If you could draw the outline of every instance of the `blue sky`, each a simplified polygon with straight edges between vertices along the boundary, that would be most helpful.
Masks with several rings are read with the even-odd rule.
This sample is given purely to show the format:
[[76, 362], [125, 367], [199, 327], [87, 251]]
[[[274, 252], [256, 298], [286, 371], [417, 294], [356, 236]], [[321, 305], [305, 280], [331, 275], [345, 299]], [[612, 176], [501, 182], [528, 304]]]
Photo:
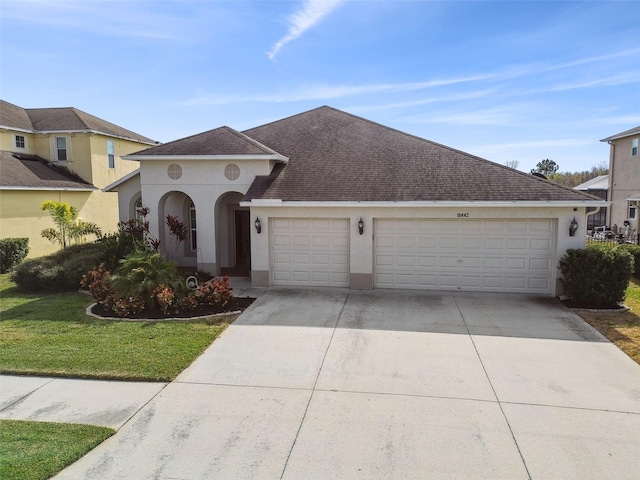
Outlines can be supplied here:
[[73, 106], [149, 137], [164, 142], [225, 125], [242, 130], [326, 104], [369, 119], [501, 163], [515, 159], [526, 172], [544, 157], [554, 159], [563, 171], [585, 170], [608, 160], [608, 146], [598, 140], [640, 124], [640, 3], [636, 1], [584, 2], [554, 1], [362, 1], [358, 0], [238, 1], [61, 1], [3, 0], [0, 6], [0, 97], [25, 108]]

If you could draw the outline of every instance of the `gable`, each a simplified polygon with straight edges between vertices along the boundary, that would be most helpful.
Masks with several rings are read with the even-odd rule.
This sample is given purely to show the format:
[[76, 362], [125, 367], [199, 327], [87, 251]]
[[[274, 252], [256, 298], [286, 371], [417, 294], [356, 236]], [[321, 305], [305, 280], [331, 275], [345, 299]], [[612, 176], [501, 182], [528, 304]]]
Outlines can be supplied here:
[[241, 156], [261, 157], [266, 155], [282, 157], [277, 152], [249, 137], [229, 127], [224, 126], [143, 150], [127, 156], [132, 159], [143, 157], [147, 159], [178, 156], [191, 157]]

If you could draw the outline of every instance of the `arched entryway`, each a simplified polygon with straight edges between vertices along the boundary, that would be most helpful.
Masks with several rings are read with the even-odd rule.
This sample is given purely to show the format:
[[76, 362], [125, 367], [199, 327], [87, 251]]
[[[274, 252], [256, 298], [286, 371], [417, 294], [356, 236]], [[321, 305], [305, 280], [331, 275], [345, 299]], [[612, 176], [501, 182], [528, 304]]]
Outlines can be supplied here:
[[249, 276], [251, 266], [250, 227], [250, 212], [248, 207], [240, 207], [239, 203], [245, 196], [238, 192], [227, 192], [219, 197], [215, 206], [216, 232], [216, 262], [220, 269], [219, 273], [237, 276]]
[[[196, 207], [190, 196], [183, 192], [177, 191], [173, 191], [167, 193], [161, 197], [157, 208], [159, 230], [160, 250], [165, 256], [177, 262], [180, 266], [189, 267], [197, 267], [198, 253], [197, 224], [197, 216]], [[176, 237], [171, 234], [167, 221], [168, 214], [176, 218], [186, 226], [186, 239], [181, 242], [176, 242]]]

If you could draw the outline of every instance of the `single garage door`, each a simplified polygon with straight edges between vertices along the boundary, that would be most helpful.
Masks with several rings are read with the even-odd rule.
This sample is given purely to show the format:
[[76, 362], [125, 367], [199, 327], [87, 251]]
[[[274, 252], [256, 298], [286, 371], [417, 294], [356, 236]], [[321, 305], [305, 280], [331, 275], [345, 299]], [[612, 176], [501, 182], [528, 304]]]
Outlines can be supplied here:
[[465, 219], [379, 219], [375, 221], [374, 234], [374, 283], [377, 288], [429, 289], [552, 294], [552, 288], [555, 228], [556, 222], [552, 219]]
[[338, 286], [343, 287], [349, 285], [349, 219], [341, 219], [277, 218], [271, 219], [271, 255], [272, 285], [320, 286]]

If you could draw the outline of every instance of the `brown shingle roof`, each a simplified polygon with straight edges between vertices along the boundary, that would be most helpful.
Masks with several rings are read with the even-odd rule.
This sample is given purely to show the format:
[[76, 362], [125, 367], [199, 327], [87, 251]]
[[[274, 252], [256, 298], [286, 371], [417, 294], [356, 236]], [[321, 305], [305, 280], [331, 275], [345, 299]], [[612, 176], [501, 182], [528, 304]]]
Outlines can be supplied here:
[[600, 140], [602, 142], [606, 142], [612, 140], [634, 135], [636, 134], [640, 134], [640, 126], [638, 126], [633, 128], [619, 133]]
[[288, 157], [289, 162], [278, 175], [274, 173], [269, 180], [273, 182], [265, 189], [265, 179], [259, 179], [260, 185], [250, 189], [246, 198], [280, 199], [288, 201], [579, 201], [595, 200], [592, 196], [572, 190], [463, 152], [384, 126], [330, 107], [320, 108], [242, 132]]
[[0, 125], [12, 128], [36, 132], [77, 131], [98, 132], [106, 135], [128, 139], [149, 144], [156, 144], [157, 142], [131, 131], [72, 107], [60, 108], [25, 109], [7, 102], [0, 100]]
[[196, 155], [200, 156], [215, 155], [278, 155], [276, 152], [253, 139], [227, 126], [223, 126], [215, 129], [170, 142], [131, 154], [130, 156], [141, 155], [173, 156], [178, 155]]
[[14, 128], [21, 130], [33, 131], [33, 127], [29, 118], [25, 110], [22, 108], [2, 100], [0, 100], [0, 126], [4, 126]]
[[74, 189], [97, 190], [97, 188], [79, 177], [70, 173], [61, 168], [57, 168], [45, 160], [34, 155], [17, 154], [6, 151], [0, 151], [0, 187], [38, 189]]

